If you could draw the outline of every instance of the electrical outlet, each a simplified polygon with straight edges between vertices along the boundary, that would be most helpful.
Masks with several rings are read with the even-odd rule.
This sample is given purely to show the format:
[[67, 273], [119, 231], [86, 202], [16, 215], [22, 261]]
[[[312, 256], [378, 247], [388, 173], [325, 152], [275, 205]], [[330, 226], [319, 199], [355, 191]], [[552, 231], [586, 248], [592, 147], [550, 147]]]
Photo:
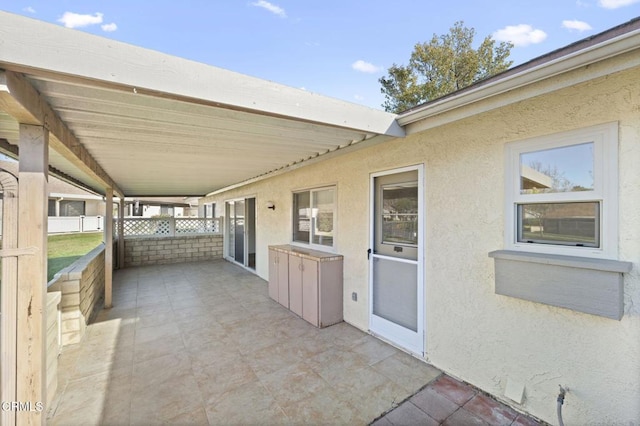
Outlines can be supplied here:
[[353, 301], [357, 301], [357, 294], [356, 292], [352, 292], [352, 299]]

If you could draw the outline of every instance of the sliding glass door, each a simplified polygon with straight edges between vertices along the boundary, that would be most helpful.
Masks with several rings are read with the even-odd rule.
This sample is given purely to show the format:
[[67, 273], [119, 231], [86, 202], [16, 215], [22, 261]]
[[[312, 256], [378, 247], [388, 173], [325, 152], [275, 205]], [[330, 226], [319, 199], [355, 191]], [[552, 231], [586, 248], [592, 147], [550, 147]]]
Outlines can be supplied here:
[[225, 206], [226, 220], [226, 230], [225, 234], [226, 244], [226, 258], [251, 269], [255, 269], [255, 220], [256, 216], [255, 211], [255, 198], [242, 199], [227, 201]]

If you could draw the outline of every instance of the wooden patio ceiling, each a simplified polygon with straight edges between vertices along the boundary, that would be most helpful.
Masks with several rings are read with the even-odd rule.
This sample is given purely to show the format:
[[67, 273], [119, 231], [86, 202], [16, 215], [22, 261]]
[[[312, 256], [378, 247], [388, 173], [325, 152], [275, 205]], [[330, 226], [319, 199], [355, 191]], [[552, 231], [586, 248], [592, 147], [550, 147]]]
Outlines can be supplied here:
[[[50, 150], [50, 164], [57, 170], [104, 195], [106, 175], [126, 196], [197, 196], [340, 150], [348, 151], [356, 144], [404, 136], [404, 130], [397, 124], [395, 115], [201, 64], [11, 14], [0, 12], [0, 138], [8, 141], [5, 151], [18, 144], [21, 115], [16, 109], [24, 108], [36, 122], [51, 122], [69, 130], [70, 137], [62, 137], [52, 131], [54, 140]], [[87, 160], [99, 171], [90, 171], [80, 160]], [[41, 104], [51, 108], [47, 111], [40, 109]], [[83, 149], [77, 154], [78, 144]]]

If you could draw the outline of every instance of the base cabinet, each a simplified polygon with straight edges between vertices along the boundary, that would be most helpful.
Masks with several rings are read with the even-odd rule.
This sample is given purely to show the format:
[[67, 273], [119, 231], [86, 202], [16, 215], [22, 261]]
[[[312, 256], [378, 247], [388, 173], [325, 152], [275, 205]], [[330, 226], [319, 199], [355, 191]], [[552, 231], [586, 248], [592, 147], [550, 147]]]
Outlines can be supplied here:
[[325, 253], [312, 250], [305, 250], [290, 246], [271, 246], [269, 253], [270, 262], [269, 281], [269, 296], [283, 305], [279, 293], [276, 299], [276, 287], [280, 288], [285, 270], [282, 266], [284, 262], [283, 257], [287, 256], [288, 308], [293, 312], [317, 327], [324, 327], [338, 323], [343, 320], [343, 258], [339, 255]]
[[289, 273], [288, 258], [288, 254], [269, 249], [269, 282], [268, 286], [269, 296], [274, 300], [286, 307], [289, 308], [289, 288], [288, 277]]

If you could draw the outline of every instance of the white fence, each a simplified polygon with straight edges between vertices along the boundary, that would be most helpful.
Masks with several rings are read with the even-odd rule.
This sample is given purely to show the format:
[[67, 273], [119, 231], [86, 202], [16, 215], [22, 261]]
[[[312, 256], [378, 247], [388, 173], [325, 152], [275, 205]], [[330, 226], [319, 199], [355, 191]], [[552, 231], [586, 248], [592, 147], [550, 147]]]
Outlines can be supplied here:
[[[102, 231], [104, 228], [104, 216], [81, 216], [59, 217], [52, 217], [48, 217], [48, 234], [84, 232], [93, 232]], [[0, 237], [2, 234], [2, 221], [0, 218]]]
[[[197, 235], [216, 234], [220, 232], [219, 221], [217, 218], [124, 218], [124, 237], [168, 237], [192, 235]], [[117, 219], [114, 219], [114, 233], [117, 237], [118, 228]]]
[[[219, 218], [124, 218], [124, 237], [160, 237], [215, 234], [221, 232]], [[104, 230], [104, 216], [76, 216], [72, 217], [48, 217], [48, 234], [83, 232], [95, 232]], [[117, 219], [114, 219], [114, 234], [117, 238]], [[3, 223], [0, 219], [0, 237]]]
[[58, 233], [90, 232], [100, 231], [104, 229], [104, 216], [74, 216], [72, 217], [48, 217], [48, 230], [49, 234]]

